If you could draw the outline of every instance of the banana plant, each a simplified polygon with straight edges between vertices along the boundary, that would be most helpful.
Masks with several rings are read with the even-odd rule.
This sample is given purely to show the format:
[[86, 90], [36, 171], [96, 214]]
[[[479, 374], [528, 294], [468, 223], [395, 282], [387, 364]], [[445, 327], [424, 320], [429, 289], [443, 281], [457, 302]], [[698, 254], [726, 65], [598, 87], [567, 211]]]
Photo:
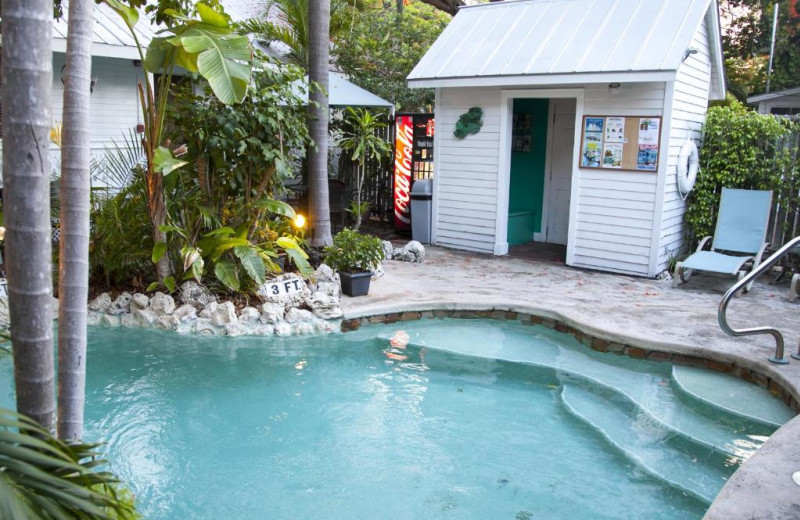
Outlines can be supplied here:
[[[206, 266], [213, 266], [214, 277], [231, 290], [237, 291], [241, 289], [244, 276], [257, 285], [263, 284], [267, 278], [267, 272], [276, 273], [281, 271], [275, 260], [281, 252], [291, 259], [302, 275], [309, 276], [313, 271], [308, 261], [308, 255], [292, 236], [280, 236], [273, 241], [254, 243], [249, 238], [252, 222], [246, 221], [237, 227], [221, 226], [202, 235], [195, 245], [191, 243], [190, 234], [182, 228], [171, 225], [161, 226], [161, 232], [177, 234], [184, 242], [181, 252], [185, 280], [192, 279], [200, 282], [206, 270]], [[253, 204], [267, 212], [289, 218], [295, 218], [295, 212], [287, 203], [270, 199], [263, 199]], [[155, 262], [166, 250], [166, 242], [162, 245], [157, 243], [153, 250], [153, 258]], [[174, 290], [175, 278], [169, 277], [163, 281], [170, 290]], [[147, 290], [153, 290], [158, 287], [158, 282], [154, 282]]]
[[176, 22], [158, 33], [164, 35], [153, 38], [145, 50], [134, 28], [139, 20], [139, 11], [119, 0], [101, 0], [119, 14], [134, 39], [146, 72], [159, 74], [157, 89], [152, 85], [148, 74], [144, 74], [144, 83], [140, 82], [138, 87], [145, 130], [143, 142], [146, 161], [145, 177], [149, 211], [154, 241], [157, 245], [163, 242], [163, 253], [153, 257], [159, 282], [169, 287], [167, 280], [172, 276], [172, 269], [166, 245], [166, 235], [162, 228], [166, 223], [167, 213], [163, 178], [187, 163], [174, 157], [186, 148], [169, 149], [169, 142], [164, 142], [163, 132], [170, 87], [175, 68], [179, 67], [200, 75], [207, 80], [216, 97], [226, 105], [241, 102], [247, 94], [252, 62], [252, 49], [247, 37], [237, 34], [228, 16], [200, 1], [195, 6], [199, 19], [191, 18], [173, 9], [168, 9], [163, 12]]

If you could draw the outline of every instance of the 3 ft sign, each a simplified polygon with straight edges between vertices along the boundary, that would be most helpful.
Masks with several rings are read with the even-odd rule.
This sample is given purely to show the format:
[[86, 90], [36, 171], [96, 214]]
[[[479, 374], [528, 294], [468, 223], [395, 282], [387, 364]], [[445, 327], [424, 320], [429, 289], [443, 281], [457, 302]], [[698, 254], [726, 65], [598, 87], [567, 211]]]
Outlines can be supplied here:
[[267, 284], [266, 291], [268, 295], [273, 296], [291, 295], [300, 292], [303, 286], [301, 279], [297, 278], [289, 279]]

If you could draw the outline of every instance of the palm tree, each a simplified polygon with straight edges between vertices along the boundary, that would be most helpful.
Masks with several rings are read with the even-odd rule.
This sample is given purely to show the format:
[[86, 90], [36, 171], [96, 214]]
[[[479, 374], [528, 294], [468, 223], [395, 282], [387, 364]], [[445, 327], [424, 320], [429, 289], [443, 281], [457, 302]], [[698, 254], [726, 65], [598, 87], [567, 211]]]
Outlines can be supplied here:
[[51, 301], [52, 297], [52, 273], [49, 187], [50, 181], [49, 136], [51, 121], [51, 98], [52, 72], [51, 49], [53, 0], [3, 0], [1, 14], [3, 26], [2, 60], [3, 140], [5, 238], [11, 328], [18, 410], [32, 418], [49, 430], [54, 428], [55, 408], [53, 336]]
[[377, 116], [364, 109], [355, 109], [349, 107], [346, 121], [347, 125], [344, 139], [339, 142], [342, 149], [352, 151], [352, 160], [357, 163], [356, 176], [356, 187], [355, 191], [356, 199], [349, 210], [357, 219], [352, 229], [358, 230], [362, 221], [362, 216], [366, 208], [361, 204], [361, 193], [366, 174], [367, 160], [372, 159], [379, 160], [387, 156], [391, 150], [391, 146], [376, 133], [387, 124], [382, 121]]
[[94, 4], [92, 0], [71, 0], [69, 6], [67, 46], [66, 56], [61, 153], [60, 212], [61, 233], [60, 242], [58, 361], [58, 437], [71, 442], [80, 440], [83, 435], [83, 416], [85, 393], [88, 289], [89, 265], [90, 162], [89, 119], [92, 33]]
[[313, 85], [309, 97], [310, 135], [317, 147], [309, 148], [309, 207], [311, 231], [311, 245], [315, 247], [324, 247], [332, 244], [327, 170], [329, 109], [328, 96], [329, 54], [330, 35], [329, 31], [330, 13], [330, 0], [310, 0], [308, 14], [309, 40], [309, 64], [308, 69], [309, 83]]

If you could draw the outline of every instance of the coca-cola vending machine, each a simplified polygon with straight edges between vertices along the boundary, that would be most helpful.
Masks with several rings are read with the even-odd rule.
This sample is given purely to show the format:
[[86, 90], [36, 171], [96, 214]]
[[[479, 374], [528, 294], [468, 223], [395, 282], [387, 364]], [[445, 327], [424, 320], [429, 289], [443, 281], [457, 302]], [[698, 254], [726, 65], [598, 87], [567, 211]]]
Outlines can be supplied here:
[[394, 189], [394, 199], [395, 229], [407, 231], [411, 229], [410, 210], [410, 194], [413, 181], [420, 179], [433, 179], [433, 172], [434, 116], [428, 112], [418, 114], [397, 114], [395, 118], [395, 144]]

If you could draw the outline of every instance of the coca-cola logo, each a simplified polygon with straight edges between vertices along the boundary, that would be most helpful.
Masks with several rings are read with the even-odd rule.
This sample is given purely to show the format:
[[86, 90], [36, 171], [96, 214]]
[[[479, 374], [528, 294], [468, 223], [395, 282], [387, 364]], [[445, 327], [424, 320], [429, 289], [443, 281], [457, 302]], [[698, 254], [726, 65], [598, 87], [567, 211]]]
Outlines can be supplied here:
[[408, 229], [410, 225], [410, 199], [413, 140], [413, 128], [410, 116], [398, 116], [396, 124], [395, 178], [394, 187], [394, 201], [395, 223], [399, 229]]

